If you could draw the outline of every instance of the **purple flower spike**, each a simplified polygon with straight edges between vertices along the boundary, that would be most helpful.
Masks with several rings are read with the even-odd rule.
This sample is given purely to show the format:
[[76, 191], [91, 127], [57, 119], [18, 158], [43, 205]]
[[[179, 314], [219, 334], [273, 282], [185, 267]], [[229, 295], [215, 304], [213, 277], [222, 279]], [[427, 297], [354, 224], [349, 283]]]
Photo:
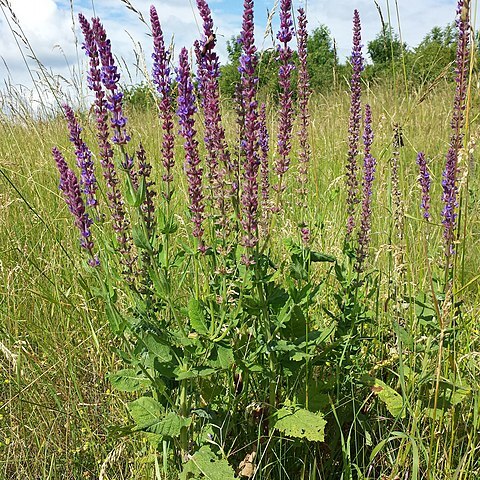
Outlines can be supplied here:
[[147, 161], [145, 149], [141, 143], [136, 153], [138, 164], [138, 172], [137, 178], [142, 179], [145, 183], [145, 198], [144, 202], [141, 206], [142, 215], [144, 220], [146, 229], [150, 237], [152, 237], [154, 233], [155, 219], [155, 210], [154, 199], [157, 193], [151, 188], [156, 184], [151, 178], [152, 165]]
[[165, 46], [163, 34], [157, 13], [155, 7], [151, 5], [150, 12], [154, 49], [152, 56], [153, 60], [153, 79], [160, 97], [159, 113], [162, 124], [163, 135], [162, 148], [162, 162], [165, 172], [162, 177], [166, 185], [166, 189], [163, 194], [168, 203], [171, 198], [173, 190], [171, 186], [173, 179], [173, 169], [175, 164], [174, 153], [174, 131], [173, 114], [174, 110], [171, 92], [172, 82], [169, 65], [170, 55]]
[[245, 0], [241, 36], [242, 52], [239, 70], [241, 74], [242, 96], [242, 103], [244, 118], [243, 138], [241, 142], [241, 148], [244, 155], [242, 192], [241, 196], [242, 212], [242, 224], [245, 234], [242, 239], [242, 244], [248, 248], [256, 247], [258, 240], [258, 222], [257, 218], [258, 202], [258, 183], [257, 179], [260, 161], [258, 153], [259, 126], [256, 93], [258, 78], [256, 74], [257, 59], [254, 41], [253, 0]]
[[443, 218], [445, 250], [447, 258], [447, 269], [451, 266], [450, 256], [455, 253], [454, 246], [458, 203], [457, 199], [458, 189], [457, 181], [458, 171], [458, 158], [463, 142], [463, 129], [465, 124], [464, 111], [466, 107], [466, 100], [469, 66], [469, 41], [470, 37], [469, 14], [469, 0], [459, 0], [457, 7], [457, 18], [456, 22], [458, 33], [458, 37], [456, 61], [456, 89], [454, 98], [453, 115], [451, 123], [452, 133], [449, 150], [446, 157], [446, 163], [442, 181], [443, 191], [442, 199], [444, 204], [442, 214]]
[[77, 165], [81, 170], [80, 185], [86, 197], [86, 201], [87, 205], [96, 207], [98, 204], [96, 197], [97, 183], [94, 172], [94, 164], [92, 160], [92, 154], [89, 148], [83, 141], [81, 137], [81, 127], [80, 127], [72, 109], [68, 105], [64, 105], [63, 107], [67, 120], [70, 133], [70, 141], [74, 144], [77, 161]]
[[278, 183], [273, 187], [277, 192], [277, 204], [274, 208], [278, 211], [280, 208], [280, 194], [285, 188], [283, 181], [283, 177], [289, 168], [290, 162], [291, 141], [293, 125], [293, 103], [292, 96], [291, 75], [294, 68], [292, 61], [292, 50], [288, 44], [292, 40], [294, 32], [291, 12], [292, 4], [291, 0], [281, 0], [280, 7], [280, 29], [277, 35], [280, 45], [278, 45], [278, 59], [280, 64], [279, 71], [279, 83], [281, 91], [280, 96], [279, 129], [277, 145], [278, 145], [278, 159], [275, 166], [275, 169], [278, 176]]
[[103, 84], [107, 92], [107, 107], [112, 113], [111, 122], [111, 126], [114, 132], [113, 143], [120, 145], [126, 144], [130, 139], [126, 132], [125, 128], [127, 120], [123, 114], [123, 93], [118, 90], [118, 82], [120, 78], [111, 50], [111, 43], [107, 36], [104, 28], [98, 18], [92, 18], [92, 28], [102, 66], [100, 77]]
[[93, 222], [85, 210], [85, 205], [81, 195], [78, 179], [75, 174], [68, 166], [61, 152], [56, 147], [51, 150], [60, 174], [60, 178], [59, 187], [62, 191], [66, 202], [74, 218], [75, 224], [80, 232], [81, 238], [80, 243], [81, 247], [89, 253], [90, 257], [89, 264], [94, 267], [100, 264], [98, 258], [93, 252], [94, 244], [91, 238], [91, 232], [90, 228]]
[[361, 26], [359, 12], [355, 9], [353, 20], [353, 46], [350, 60], [353, 70], [350, 83], [351, 87], [351, 95], [350, 114], [348, 136], [349, 150], [348, 148], [346, 181], [347, 187], [347, 212], [348, 216], [347, 227], [347, 239], [349, 238], [355, 226], [355, 206], [358, 202], [357, 158], [361, 119], [361, 73], [364, 67], [363, 62], [361, 39]]
[[266, 217], [270, 209], [269, 200], [270, 196], [269, 165], [268, 152], [269, 154], [269, 136], [266, 123], [266, 106], [264, 102], [261, 105], [259, 117], [259, 138], [260, 154], [261, 176], [261, 187], [262, 209], [262, 215], [264, 220], [266, 221]]
[[200, 165], [200, 160], [198, 152], [198, 143], [195, 137], [196, 133], [194, 115], [196, 111], [195, 102], [195, 98], [188, 59], [188, 52], [185, 47], [180, 51], [179, 67], [177, 72], [178, 92], [178, 106], [177, 113], [179, 118], [180, 130], [180, 134], [184, 138], [185, 162], [185, 169], [188, 180], [188, 187], [190, 202], [190, 210], [192, 214], [192, 220], [194, 225], [193, 236], [198, 239], [200, 251], [205, 251], [205, 247], [203, 243], [202, 238], [204, 231], [202, 224], [204, 216], [204, 207], [202, 187], [202, 177], [203, 171]]
[[307, 21], [304, 9], [300, 8], [298, 19], [298, 32], [297, 36], [299, 65], [298, 92], [299, 118], [299, 130], [298, 134], [299, 144], [299, 186], [298, 191], [299, 201], [299, 205], [305, 208], [307, 207], [307, 194], [308, 170], [311, 152], [308, 140], [309, 116], [308, 105], [311, 92], [309, 74], [307, 68], [307, 41], [308, 37], [307, 28]]
[[363, 136], [364, 148], [364, 155], [363, 178], [362, 186], [363, 190], [362, 207], [358, 240], [357, 261], [356, 268], [358, 272], [362, 272], [364, 262], [367, 256], [370, 241], [371, 221], [371, 217], [372, 213], [371, 208], [372, 184], [373, 184], [376, 162], [375, 158], [371, 155], [371, 147], [374, 137], [371, 125], [372, 119], [370, 106], [367, 104], [365, 107], [364, 132]]
[[416, 161], [419, 166], [419, 176], [418, 180], [422, 190], [422, 197], [421, 208], [423, 211], [423, 216], [426, 220], [430, 220], [430, 215], [429, 211], [430, 207], [430, 192], [431, 180], [429, 170], [428, 172], [427, 160], [423, 152], [419, 152]]
[[213, 22], [210, 9], [205, 0], [197, 0], [197, 5], [203, 21], [203, 40], [194, 42], [198, 68], [197, 74], [202, 108], [204, 112], [205, 124], [205, 143], [206, 151], [208, 187], [210, 191], [210, 202], [219, 209], [222, 228], [227, 226], [226, 207], [225, 177], [230, 167], [230, 157], [225, 138], [225, 132], [222, 122], [220, 107], [219, 83], [220, 69], [218, 56], [214, 50], [216, 42]]
[[126, 217], [121, 193], [117, 186], [119, 182], [113, 160], [113, 152], [110, 140], [108, 121], [108, 104], [106, 95], [102, 85], [102, 75], [100, 69], [100, 57], [94, 31], [85, 17], [79, 13], [79, 19], [84, 38], [83, 47], [89, 59], [88, 85], [91, 90], [95, 92], [95, 98], [94, 107], [96, 118], [100, 160], [107, 189], [108, 205], [112, 216], [113, 226], [121, 252], [124, 256], [124, 262], [132, 274], [131, 240], [126, 233], [129, 223]]

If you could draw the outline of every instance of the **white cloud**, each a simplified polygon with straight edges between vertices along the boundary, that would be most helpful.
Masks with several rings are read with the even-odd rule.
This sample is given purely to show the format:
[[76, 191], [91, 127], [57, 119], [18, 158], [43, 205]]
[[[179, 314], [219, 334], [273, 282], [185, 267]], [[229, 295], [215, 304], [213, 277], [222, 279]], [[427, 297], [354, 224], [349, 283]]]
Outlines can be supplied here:
[[[333, 2], [329, 0], [316, 0], [308, 4], [309, 28], [314, 28], [320, 24], [326, 24], [330, 29], [337, 43], [339, 54], [342, 59], [350, 55], [351, 47], [353, 10], [357, 9], [360, 14], [362, 26], [362, 42], [366, 48], [367, 43], [375, 38], [381, 28], [380, 17], [373, 0], [337, 0]], [[398, 23], [394, 0], [389, 2], [390, 12], [389, 18], [386, 0], [378, 0], [385, 23], [389, 21], [397, 33], [400, 27], [403, 41], [411, 47], [415, 47], [434, 26], [444, 26], [455, 20], [456, 0], [398, 0], [400, 23]]]
[[[125, 3], [120, 0], [94, 0], [94, 12], [91, 0], [73, 0], [73, 13], [70, 9], [70, 0], [10, 0], [11, 7], [18, 19], [19, 24], [40, 62], [53, 72], [69, 78], [73, 67], [77, 72], [85, 68], [85, 57], [80, 48], [82, 39], [78, 26], [77, 15], [81, 11], [89, 18], [95, 14], [100, 17], [105, 26], [115, 54], [127, 64], [134, 81], [140, 78], [135, 70], [134, 41], [141, 43], [149, 65], [151, 53], [151, 40], [148, 35], [149, 27], [141, 23], [136, 14], [126, 8]], [[379, 32], [381, 27], [378, 13], [372, 0], [309, 0], [306, 4], [310, 30], [323, 23], [329, 26], [336, 41], [339, 54], [342, 60], [350, 54], [351, 30], [353, 8], [357, 8], [360, 12], [362, 23], [362, 38], [365, 46]], [[149, 9], [151, 2], [156, 5], [167, 43], [173, 38], [177, 55], [182, 46], [191, 46], [194, 40], [200, 37], [201, 21], [196, 11], [195, 0], [130, 0], [149, 24]], [[404, 41], [414, 47], [434, 25], [443, 26], [455, 19], [456, 0], [399, 0], [400, 22]], [[9, 74], [0, 61], [0, 78], [6, 79], [11, 75], [13, 83], [32, 84], [11, 30], [19, 30], [5, 6], [8, 0], [0, 0], [0, 6], [4, 16], [0, 15], [0, 56], [8, 66]], [[218, 51], [222, 60], [226, 60], [226, 41], [241, 31], [242, 0], [214, 0], [211, 4], [218, 40]], [[262, 45], [266, 8], [273, 8], [274, 0], [257, 0], [255, 13], [257, 22], [256, 32], [259, 45]], [[397, 21], [394, 8], [395, 2], [390, 2], [392, 24], [397, 29]], [[387, 19], [386, 0], [379, 0], [385, 19]], [[19, 43], [23, 53], [28, 56], [30, 53], [20, 39]], [[295, 3], [295, 7], [306, 5], [304, 1]], [[35, 63], [29, 60], [29, 64], [35, 68]], [[279, 25], [275, 19], [274, 30]], [[75, 24], [73, 28], [72, 13]]]

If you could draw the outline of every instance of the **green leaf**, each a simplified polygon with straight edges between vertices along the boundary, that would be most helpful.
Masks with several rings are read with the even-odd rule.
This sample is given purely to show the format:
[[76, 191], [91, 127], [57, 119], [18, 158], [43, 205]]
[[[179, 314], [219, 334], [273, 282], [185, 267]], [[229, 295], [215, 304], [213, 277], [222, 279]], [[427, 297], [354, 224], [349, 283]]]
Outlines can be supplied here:
[[[148, 403], [142, 402], [143, 403], [133, 406], [135, 413], [142, 422], [135, 427], [134, 431], [143, 431], [152, 433], [162, 437], [175, 438], [179, 436], [181, 431], [184, 427], [188, 427], [191, 423], [192, 419], [182, 417], [174, 412], [170, 412], [165, 415], [151, 402]], [[146, 398], [146, 397], [142, 397], [136, 401]], [[129, 409], [131, 405], [129, 404]]]
[[[204, 445], [198, 450], [184, 466], [183, 470], [179, 477], [180, 480], [186, 480], [192, 478], [206, 480], [235, 480], [235, 474], [233, 469], [229, 464], [227, 460], [218, 458], [208, 445]], [[191, 476], [195, 474], [195, 478]]]
[[330, 255], [323, 253], [312, 251], [310, 253], [310, 258], [311, 262], [328, 262], [332, 263], [336, 261], [336, 258]]
[[136, 424], [138, 429], [143, 429], [155, 423], [163, 414], [164, 410], [163, 406], [157, 401], [151, 397], [141, 397], [127, 404], [129, 412]]
[[132, 225], [132, 238], [134, 243], [136, 247], [152, 252], [152, 247], [146, 233], [144, 229], [141, 225]]
[[208, 332], [207, 328], [205, 324], [205, 317], [202, 304], [199, 300], [192, 298], [188, 304], [188, 316], [192, 327], [198, 334], [206, 335]]
[[174, 216], [167, 217], [160, 209], [157, 217], [158, 229], [162, 234], [167, 235], [175, 233], [178, 229], [178, 225], [175, 221]]
[[160, 363], [168, 363], [172, 360], [172, 356], [169, 347], [160, 341], [160, 337], [157, 335], [152, 333], [148, 333], [140, 340], [148, 351], [150, 353], [155, 356], [156, 360]]
[[314, 413], [304, 409], [285, 407], [275, 413], [274, 427], [288, 436], [296, 438], [305, 438], [311, 441], [324, 441], [324, 432], [326, 424], [322, 413]]
[[126, 322], [118, 311], [115, 305], [111, 302], [107, 301], [105, 305], [105, 310], [107, 318], [109, 322], [110, 328], [113, 334], [117, 335], [121, 335], [124, 331], [126, 326]]
[[108, 378], [114, 388], [120, 391], [132, 392], [148, 387], [151, 383], [149, 379], [145, 377], [135, 369], [124, 369], [114, 373], [108, 375]]
[[403, 400], [402, 396], [393, 389], [380, 380], [376, 379], [375, 378], [374, 385], [371, 387], [373, 392], [378, 396], [381, 401], [385, 403], [387, 409], [394, 417], [398, 417], [405, 418], [406, 414], [403, 404]]
[[125, 197], [127, 204], [133, 207], [138, 207], [144, 202], [145, 198], [145, 181], [143, 177], [140, 180], [138, 188], [136, 190], [133, 184], [129, 175], [127, 175], [126, 180]]
[[217, 348], [219, 362], [222, 369], [227, 369], [231, 367], [234, 363], [235, 361], [233, 353], [233, 350], [229, 347], [225, 347], [221, 345], [220, 344]]

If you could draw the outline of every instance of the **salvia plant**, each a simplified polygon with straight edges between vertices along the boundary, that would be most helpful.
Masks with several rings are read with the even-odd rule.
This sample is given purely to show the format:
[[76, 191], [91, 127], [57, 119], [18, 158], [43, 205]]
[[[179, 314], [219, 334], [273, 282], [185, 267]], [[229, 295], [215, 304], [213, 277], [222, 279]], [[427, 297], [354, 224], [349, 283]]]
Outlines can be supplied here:
[[[373, 307], [381, 282], [370, 255], [375, 194], [374, 117], [370, 104], [362, 104], [361, 74], [364, 68], [359, 11], [354, 10], [350, 116], [346, 132], [346, 228], [344, 256], [340, 259], [314, 249], [316, 239], [303, 213], [298, 217], [299, 239], [272, 240], [282, 236], [282, 220], [290, 207], [307, 208], [311, 152], [310, 134], [307, 20], [304, 9], [299, 9], [296, 33], [291, 0], [281, 0], [277, 52], [279, 87], [278, 122], [268, 123], [269, 108], [258, 99], [258, 53], [254, 41], [254, 0], [245, 0], [240, 42], [239, 82], [236, 88], [238, 137], [228, 141], [219, 90], [220, 71], [212, 13], [205, 0], [197, 0], [203, 31], [191, 50], [183, 47], [176, 58], [166, 46], [157, 10], [151, 6], [150, 17], [153, 44], [153, 78], [159, 115], [160, 144], [147, 149], [131, 133], [125, 112], [119, 70], [106, 32], [99, 18], [78, 17], [84, 38], [83, 47], [89, 63], [87, 78], [94, 100], [97, 145], [86, 145], [77, 115], [69, 105], [63, 106], [76, 165], [69, 167], [68, 153], [52, 148], [60, 176], [59, 188], [74, 218], [88, 270], [104, 308], [123, 368], [108, 375], [113, 387], [125, 393], [131, 422], [120, 430], [125, 434], [144, 433], [166, 478], [312, 478], [341, 468], [345, 478], [354, 478], [352, 466], [374, 475], [378, 450], [362, 440], [368, 423], [374, 421], [367, 404], [373, 392], [397, 422], [403, 422], [408, 408], [400, 394], [374, 375], [379, 368], [371, 363], [369, 329], [379, 314]], [[457, 77], [451, 138], [443, 179], [443, 219], [447, 282], [451, 282], [458, 214], [458, 159], [463, 139], [469, 52], [468, 3], [462, 0], [458, 7]], [[418, 154], [422, 217], [431, 224], [430, 197], [431, 179], [425, 153]], [[420, 301], [405, 298], [429, 314], [442, 324], [442, 298], [431, 291]], [[397, 224], [403, 221], [397, 151], [393, 163]], [[332, 291], [335, 302], [321, 303], [319, 292]], [[288, 179], [292, 163], [298, 176], [291, 192]], [[398, 323], [396, 332], [405, 340], [408, 332]], [[291, 45], [296, 35], [298, 52], [296, 60]], [[436, 381], [435, 408], [441, 391]], [[296, 84], [291, 74], [295, 68], [299, 71]], [[297, 202], [289, 202], [289, 195], [298, 195]]]

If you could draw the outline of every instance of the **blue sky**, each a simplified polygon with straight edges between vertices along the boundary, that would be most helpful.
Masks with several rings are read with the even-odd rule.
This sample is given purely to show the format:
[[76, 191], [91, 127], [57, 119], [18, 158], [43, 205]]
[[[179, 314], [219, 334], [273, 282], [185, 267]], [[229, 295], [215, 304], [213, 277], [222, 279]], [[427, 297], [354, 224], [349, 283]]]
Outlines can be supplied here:
[[[8, 23], [19, 29], [11, 20], [9, 10], [4, 5], [9, 2], [37, 57], [52, 72], [68, 79], [83, 72], [85, 64], [83, 53], [80, 49], [81, 37], [76, 20], [79, 11], [89, 17], [95, 13], [101, 18], [111, 39], [114, 51], [128, 68], [128, 75], [124, 67], [124, 81], [139, 81], [143, 74], [134, 66], [143, 53], [147, 60], [147, 71], [150, 65], [151, 46], [147, 28], [130, 9], [120, 0], [0, 0], [0, 79], [16, 84], [32, 85], [26, 66]], [[322, 24], [328, 25], [336, 42], [339, 54], [342, 60], [349, 54], [351, 39], [351, 19], [354, 8], [359, 10], [362, 22], [362, 37], [364, 44], [375, 37], [381, 27], [379, 16], [373, 0], [303, 0], [294, 2], [295, 9], [302, 5], [307, 11], [310, 30]], [[199, 21], [194, 0], [129, 0], [132, 5], [143, 14], [147, 22], [149, 6], [153, 3], [156, 7], [168, 42], [172, 39], [177, 54], [183, 45], [190, 47], [195, 39], [200, 38]], [[455, 19], [456, 0], [398, 0], [401, 30], [404, 42], [414, 47], [434, 25], [444, 26]], [[217, 32], [219, 54], [222, 60], [226, 60], [226, 41], [240, 31], [243, 2], [239, 0], [211, 0], [210, 4]], [[272, 47], [270, 38], [263, 40], [268, 10], [277, 9], [276, 0], [255, 0], [255, 17], [257, 46]], [[398, 30], [394, 0], [389, 0], [391, 23]], [[384, 16], [388, 19], [387, 0], [378, 0]], [[30, 54], [20, 42], [20, 48], [26, 56]], [[276, 31], [278, 23], [276, 14], [273, 26]], [[34, 67], [34, 63], [27, 59], [28, 64]]]

